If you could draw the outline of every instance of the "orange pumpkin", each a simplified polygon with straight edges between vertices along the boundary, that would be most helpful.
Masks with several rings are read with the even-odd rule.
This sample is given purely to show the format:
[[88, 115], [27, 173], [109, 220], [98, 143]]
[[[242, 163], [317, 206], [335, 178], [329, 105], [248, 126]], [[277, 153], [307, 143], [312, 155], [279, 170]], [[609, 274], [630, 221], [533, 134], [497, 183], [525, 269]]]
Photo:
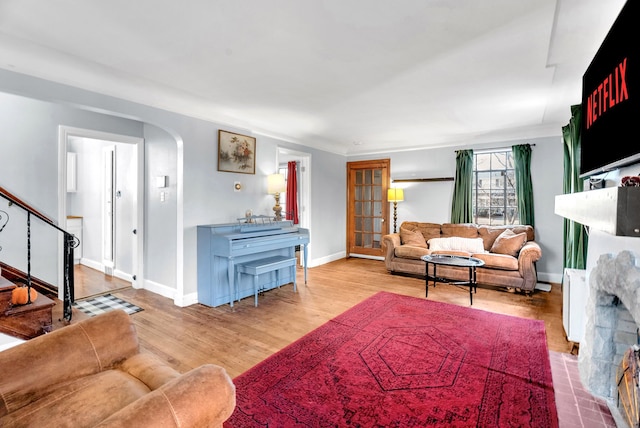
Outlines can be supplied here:
[[[11, 301], [13, 305], [20, 305], [27, 304], [28, 300], [28, 287], [24, 286], [20, 286], [12, 289], [12, 294]], [[31, 302], [34, 302], [37, 298], [38, 294], [35, 289], [31, 288], [30, 297], [31, 295]]]

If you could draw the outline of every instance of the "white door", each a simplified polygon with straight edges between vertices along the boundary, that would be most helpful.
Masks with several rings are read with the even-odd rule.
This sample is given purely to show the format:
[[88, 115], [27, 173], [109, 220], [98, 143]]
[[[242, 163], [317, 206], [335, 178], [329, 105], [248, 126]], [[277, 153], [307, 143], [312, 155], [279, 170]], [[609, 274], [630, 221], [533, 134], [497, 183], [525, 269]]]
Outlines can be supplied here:
[[113, 275], [114, 262], [115, 258], [114, 250], [115, 224], [115, 195], [114, 191], [115, 187], [115, 155], [116, 145], [103, 147], [103, 186], [102, 190], [103, 194], [102, 201], [103, 201], [102, 216], [102, 237], [103, 263], [105, 267], [105, 273]]

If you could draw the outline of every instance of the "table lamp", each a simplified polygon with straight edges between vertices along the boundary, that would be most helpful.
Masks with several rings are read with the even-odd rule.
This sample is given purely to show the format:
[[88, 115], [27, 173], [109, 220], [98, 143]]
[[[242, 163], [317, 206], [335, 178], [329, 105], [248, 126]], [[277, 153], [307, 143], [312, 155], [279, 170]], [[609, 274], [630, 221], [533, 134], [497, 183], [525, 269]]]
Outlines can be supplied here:
[[267, 177], [268, 179], [268, 194], [273, 194], [275, 198], [276, 203], [273, 209], [275, 213], [275, 221], [281, 221], [282, 217], [281, 212], [282, 212], [282, 208], [279, 203], [281, 193], [286, 191], [285, 183], [285, 179], [284, 175], [280, 174], [272, 174]]

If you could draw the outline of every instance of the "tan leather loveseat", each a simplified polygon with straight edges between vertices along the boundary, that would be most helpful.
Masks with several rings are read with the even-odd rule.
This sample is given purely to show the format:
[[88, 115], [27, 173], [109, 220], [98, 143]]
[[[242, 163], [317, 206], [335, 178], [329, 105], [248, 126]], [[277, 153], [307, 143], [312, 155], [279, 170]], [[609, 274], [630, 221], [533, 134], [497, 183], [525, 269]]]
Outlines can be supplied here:
[[112, 311], [67, 326], [0, 352], [0, 427], [13, 427], [219, 427], [233, 412], [235, 405], [235, 386], [223, 368], [212, 364], [200, 366], [182, 375], [151, 354], [139, 352], [137, 334], [129, 315], [122, 311]]
[[[537, 282], [537, 276], [535, 262], [541, 258], [541, 249], [535, 241], [535, 235], [533, 227], [526, 225], [492, 226], [469, 224], [402, 222], [399, 232], [383, 236], [382, 243], [387, 271], [391, 272], [425, 276], [425, 263], [419, 258], [424, 255], [437, 253], [470, 256], [483, 260], [486, 264], [477, 270], [477, 283], [505, 288], [528, 293], [532, 293]], [[468, 270], [449, 266], [438, 266], [438, 276], [465, 281], [468, 277]]]

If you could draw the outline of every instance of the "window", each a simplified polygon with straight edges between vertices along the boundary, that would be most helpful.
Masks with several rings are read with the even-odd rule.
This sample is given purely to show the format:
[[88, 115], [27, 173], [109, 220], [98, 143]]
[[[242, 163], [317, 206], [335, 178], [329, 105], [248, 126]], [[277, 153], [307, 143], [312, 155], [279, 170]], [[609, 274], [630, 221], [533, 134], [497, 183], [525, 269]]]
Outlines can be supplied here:
[[497, 151], [474, 153], [474, 158], [472, 199], [474, 222], [478, 224], [493, 225], [519, 224], [519, 216], [517, 207], [515, 175], [513, 157], [511, 149]]

